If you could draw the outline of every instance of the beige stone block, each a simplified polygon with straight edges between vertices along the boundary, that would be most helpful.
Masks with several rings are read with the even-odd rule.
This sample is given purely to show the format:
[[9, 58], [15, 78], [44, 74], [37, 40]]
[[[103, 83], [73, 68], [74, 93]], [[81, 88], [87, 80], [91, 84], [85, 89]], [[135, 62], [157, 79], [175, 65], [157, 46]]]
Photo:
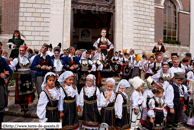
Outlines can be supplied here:
[[23, 3], [27, 2], [27, 0], [20, 0], [21, 3]]
[[43, 39], [43, 40], [48, 41], [49, 39], [49, 37], [48, 36], [44, 36]]
[[50, 22], [50, 18], [44, 18], [44, 22]]
[[40, 32], [40, 35], [43, 36], [49, 36], [49, 32]]
[[43, 27], [35, 27], [35, 31], [43, 31]]
[[39, 13], [32, 13], [32, 16], [39, 17], [42, 15]]
[[34, 40], [34, 36], [26, 36], [26, 40], [30, 40], [28, 41], [33, 40]]
[[26, 30], [26, 27], [25, 26], [21, 26], [20, 25], [19, 30], [24, 30], [22, 31]]
[[22, 21], [26, 21], [26, 17], [19, 17], [19, 20]]
[[33, 7], [36, 8], [41, 8], [41, 4], [33, 4]]
[[28, 8], [33, 6], [32, 5], [32, 4], [27, 3], [23, 5], [25, 6], [24, 7]]
[[42, 18], [46, 17], [50, 17], [50, 14], [48, 14], [42, 13], [41, 16]]
[[26, 30], [34, 31], [36, 29], [33, 27], [26, 27]]
[[41, 22], [41, 26], [49, 26], [50, 24], [51, 23]]
[[38, 9], [37, 7], [36, 12], [43, 12], [43, 9]]
[[36, 0], [28, 0], [28, 3], [36, 3]]
[[20, 8], [20, 12], [26, 12], [28, 10], [25, 8]]
[[27, 35], [31, 35], [33, 33], [30, 31], [22, 31], [22, 34], [26, 36]]
[[35, 21], [35, 18], [33, 17], [27, 17], [27, 21]]
[[39, 17], [40, 18], [35, 18], [35, 21], [44, 21], [44, 19]]
[[23, 22], [23, 25], [26, 26], [31, 26], [31, 22]]
[[34, 31], [33, 30], [32, 35], [37, 36], [41, 35], [40, 34], [40, 32], [36, 32]]
[[19, 26], [22, 26], [23, 24], [23, 22], [21, 21], [19, 21]]
[[37, 0], [36, 3], [42, 3], [42, 4], [46, 1], [44, 0]]
[[27, 8], [27, 12], [35, 12], [35, 8]]
[[45, 14], [46, 13], [50, 13], [50, 9], [44, 9]]
[[[49, 9], [50, 7], [50, 5], [47, 5], [43, 4], [42, 7], [44, 9]], [[70, 8], [71, 10], [71, 5]]]
[[43, 40], [42, 36], [35, 36], [35, 40]]
[[20, 8], [24, 7], [24, 3], [20, 3]]
[[40, 26], [41, 25], [40, 22], [32, 22], [32, 26]]

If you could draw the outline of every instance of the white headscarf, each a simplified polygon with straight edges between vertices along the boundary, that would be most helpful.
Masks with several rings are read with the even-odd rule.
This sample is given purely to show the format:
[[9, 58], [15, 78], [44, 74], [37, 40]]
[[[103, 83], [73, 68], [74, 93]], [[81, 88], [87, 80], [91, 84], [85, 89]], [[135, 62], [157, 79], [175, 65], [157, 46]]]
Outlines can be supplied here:
[[66, 71], [60, 75], [58, 79], [58, 82], [62, 85], [65, 83], [66, 79], [73, 76], [74, 78], [74, 74], [70, 71]]
[[117, 87], [115, 92], [118, 92], [118, 89], [121, 88], [125, 88], [130, 87], [130, 86], [129, 82], [125, 79], [122, 79], [119, 83]]
[[96, 78], [93, 74], [89, 74], [86, 78], [86, 79], [89, 78], [93, 80], [94, 81], [94, 85], [96, 85]]
[[[47, 76], [53, 76], [51, 75], [56, 76], [56, 74], [52, 72], [49, 72], [45, 75], [44, 80], [41, 86], [42, 90], [44, 90], [47, 85], [47, 84], [46, 80]], [[55, 79], [56, 81], [56, 78]]]
[[[170, 58], [166, 55], [165, 54], [162, 58], [162, 61], [163, 63], [163, 59], [166, 57], [168, 59]], [[167, 59], [167, 61], [168, 61], [168, 60]]]
[[[28, 64], [29, 63], [30, 63], [27, 57], [28, 56], [27, 49], [27, 47], [26, 49], [24, 45], [25, 51], [25, 52], [24, 56], [21, 56], [20, 53], [18, 57], [20, 58], [20, 62], [24, 65]], [[20, 47], [23, 46], [22, 44]]]
[[109, 82], [113, 83], [114, 87], [115, 85], [115, 80], [112, 78], [108, 78], [106, 81], [106, 83]]

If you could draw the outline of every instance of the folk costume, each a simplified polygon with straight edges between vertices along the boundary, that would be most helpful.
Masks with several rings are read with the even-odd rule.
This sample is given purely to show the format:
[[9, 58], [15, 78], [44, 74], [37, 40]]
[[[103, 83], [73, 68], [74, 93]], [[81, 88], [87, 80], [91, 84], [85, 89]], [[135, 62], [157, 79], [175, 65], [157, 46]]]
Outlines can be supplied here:
[[165, 53], [166, 51], [165, 47], [162, 45], [161, 46], [158, 45], [154, 46], [154, 47], [152, 51], [152, 53], [156, 53], [154, 54], [159, 55], [161, 51], [162, 52]]
[[94, 74], [96, 78], [96, 85], [97, 87], [101, 87], [102, 86], [101, 81], [101, 73], [103, 69], [103, 65], [100, 61], [98, 56], [98, 52], [96, 51], [92, 54], [93, 56], [92, 61], [95, 66], [93, 67], [95, 67], [92, 72], [92, 74]]
[[39, 117], [39, 121], [42, 122], [60, 122], [58, 108], [59, 110], [59, 99], [60, 95], [59, 90], [55, 87], [51, 89], [47, 89], [46, 86], [47, 86], [46, 79], [49, 76], [55, 76], [57, 75], [52, 72], [49, 72], [45, 75], [44, 80], [41, 86], [42, 92], [40, 93], [40, 97], [38, 101], [37, 108], [37, 116]]
[[116, 75], [118, 72], [119, 74], [120, 68], [119, 70], [120, 67], [118, 63], [119, 59], [119, 56], [115, 56], [117, 55], [113, 56], [111, 59], [112, 61], [111, 65], [113, 73], [114, 71]]
[[185, 70], [184, 70], [179, 67], [177, 67], [177, 68], [172, 66], [169, 70], [169, 72], [171, 76], [172, 79], [174, 77], [174, 73], [181, 72], [185, 73]]
[[126, 56], [122, 58], [117, 62], [120, 64], [121, 68], [120, 75], [122, 79], [129, 79], [130, 78], [131, 70], [131, 65], [132, 67], [130, 60], [129, 62], [129, 58], [127, 58]]
[[119, 117], [115, 119], [115, 128], [120, 130], [121, 128], [121, 130], [128, 129], [130, 128], [129, 121], [129, 117], [127, 111], [127, 103], [128, 95], [124, 92], [119, 92], [119, 88], [126, 88], [130, 87], [130, 86], [129, 82], [125, 79], [122, 79], [119, 83], [117, 87], [115, 93], [116, 91], [116, 95], [115, 110], [115, 116]]
[[136, 55], [136, 57], [132, 65], [132, 70], [133, 68], [132, 74], [132, 78], [138, 76], [140, 77], [141, 76], [140, 73], [141, 75], [142, 66], [141, 57], [138, 55]]
[[[169, 85], [167, 90], [165, 92], [165, 97], [166, 103], [168, 107], [167, 124], [167, 129], [177, 129], [178, 123], [179, 122], [181, 121], [182, 117], [182, 111], [185, 110], [186, 110], [186, 108], [184, 104], [184, 98], [190, 96], [188, 93], [187, 88], [187, 87], [181, 84], [179, 87], [174, 81], [171, 85]], [[180, 72], [176, 72], [175, 74], [174, 72], [174, 77], [178, 79], [184, 79], [185, 77], [184, 73]], [[170, 109], [174, 109], [175, 113], [173, 114], [170, 113]]]
[[151, 124], [151, 128], [149, 129], [153, 130], [157, 130], [159, 129], [161, 130], [165, 130], [165, 127], [163, 119], [167, 116], [167, 106], [166, 106], [164, 98], [160, 98], [155, 96], [148, 102], [148, 116], [149, 118], [147, 119], [154, 118], [154, 124], [155, 125]]
[[100, 104], [100, 93], [99, 89], [95, 86], [95, 76], [91, 74], [90, 74], [85, 78], [89, 78], [92, 79], [94, 81], [94, 85], [90, 87], [86, 85], [83, 87], [80, 93], [79, 106], [81, 106], [83, 109], [83, 114], [82, 127], [83, 127], [90, 130], [98, 130], [98, 128], [100, 120], [100, 116], [98, 110], [99, 110], [101, 109]]
[[101, 76], [105, 78], [113, 76], [112, 75], [112, 74], [109, 62], [108, 56], [107, 55], [103, 57], [105, 58], [102, 60], [103, 68], [101, 74]]
[[[15, 68], [17, 72], [16, 79], [15, 97], [15, 104], [19, 104], [21, 107], [21, 112], [25, 112], [29, 111], [28, 108], [28, 104], [33, 102], [35, 98], [35, 96], [33, 86], [32, 77], [30, 69], [30, 60], [25, 56], [27, 56], [27, 52], [24, 56], [22, 56], [19, 54], [18, 58], [16, 58], [11, 62], [10, 69], [11, 67], [13, 71]], [[25, 51], [27, 48], [28, 47], [25, 47]]]
[[50, 66], [52, 67], [51, 71], [53, 68], [53, 63], [50, 56], [46, 54], [44, 56], [41, 52], [41, 54], [37, 55], [34, 59], [32, 63], [31, 68], [33, 70], [37, 70], [37, 77], [36, 82], [37, 80], [36, 85], [36, 87], [38, 95], [40, 95], [41, 91], [42, 91], [41, 89], [41, 85], [44, 79], [45, 74], [50, 71], [44, 70], [40, 69], [42, 68], [37, 68], [37, 64], [38, 65], [42, 66], [40, 67], [45, 66]]
[[155, 62], [154, 61], [154, 65], [152, 69], [152, 70], [154, 73], [154, 74], [158, 73], [156, 72], [162, 68], [162, 62], [159, 63]]
[[98, 38], [97, 41], [92, 45], [96, 48], [101, 48], [101, 51], [104, 55], [108, 55], [107, 50], [108, 49], [113, 49], [114, 48], [113, 44], [108, 40], [110, 39], [104, 38], [100, 37], [102, 38]]
[[172, 73], [167, 73], [159, 72], [155, 74], [151, 77], [153, 78], [155, 82], [160, 83], [164, 81], [166, 81], [170, 83], [171, 83], [172, 78], [170, 77], [172, 77], [171, 74]]
[[78, 86], [78, 90], [79, 94], [80, 92], [85, 85], [86, 83], [86, 78], [89, 73], [88, 71], [90, 71], [88, 70], [94, 71], [95, 67], [95, 66], [91, 60], [87, 59], [86, 58], [86, 54], [88, 54], [90, 53], [86, 51], [84, 52], [83, 53], [81, 59], [79, 62], [81, 66], [81, 69], [79, 77]]
[[[143, 96], [141, 92], [137, 92], [136, 89], [137, 89], [143, 85], [144, 85], [145, 82], [137, 76], [137, 77], [132, 78], [134, 79], [129, 79], [129, 83], [134, 87], [134, 91], [131, 96], [130, 101], [131, 101], [130, 114], [130, 122], [131, 126], [130, 124], [131, 128], [129, 129], [133, 130], [138, 128], [138, 125], [140, 121], [142, 112], [142, 106], [143, 100], [144, 102]], [[137, 113], [135, 113], [135, 110], [138, 109]]]
[[65, 81], [70, 77], [74, 77], [74, 74], [70, 71], [66, 71], [59, 77], [58, 81], [61, 83], [62, 87], [61, 86], [59, 90], [61, 97], [60, 95], [59, 102], [59, 111], [62, 112], [63, 112], [64, 116], [62, 118], [62, 128], [64, 129], [68, 129], [75, 130], [79, 129], [79, 122], [77, 112], [77, 108], [79, 101], [79, 97], [78, 92], [76, 86], [72, 85], [68, 86], [65, 85]]
[[[112, 93], [110, 98], [108, 102], [106, 102], [106, 94], [107, 90], [105, 90], [105, 91], [101, 93], [100, 102], [100, 106], [102, 107], [101, 112], [101, 123], [107, 123], [109, 127], [109, 130], [115, 130], [115, 107], [116, 95], [113, 90], [111, 93]], [[105, 83], [110, 82], [115, 86], [115, 80], [113, 78], [109, 78], [105, 81], [107, 82]]]

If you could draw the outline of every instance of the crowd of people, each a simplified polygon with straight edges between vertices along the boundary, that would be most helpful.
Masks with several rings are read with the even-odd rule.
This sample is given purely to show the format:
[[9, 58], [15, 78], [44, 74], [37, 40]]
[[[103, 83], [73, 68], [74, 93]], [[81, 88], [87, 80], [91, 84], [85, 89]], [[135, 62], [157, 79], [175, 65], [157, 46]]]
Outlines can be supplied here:
[[[20, 36], [20, 32], [16, 30], [13, 35], [13, 38], [8, 41], [8, 45], [12, 49], [10, 57], [8, 59], [8, 53], [2, 50], [2, 43], [0, 43], [0, 101], [0, 122], [3, 122], [4, 111], [8, 111], [7, 104], [8, 93], [7, 88], [12, 73], [15, 73], [15, 104], [21, 105], [21, 115], [26, 116], [32, 115], [28, 108], [28, 104], [34, 102], [36, 91], [38, 96], [37, 115], [41, 122], [59, 122], [62, 117], [62, 125], [63, 129], [79, 129], [79, 120], [77, 112], [82, 112], [82, 126], [86, 129], [98, 129], [100, 125], [105, 123], [110, 130], [116, 129], [120, 130], [129, 129], [140, 129], [138, 123], [148, 129], [161, 129], [176, 130], [182, 118], [182, 112], [185, 111], [185, 120], [190, 127], [194, 127], [194, 112], [193, 95], [194, 89], [192, 86], [194, 78], [194, 62], [190, 53], [186, 53], [184, 58], [180, 61], [178, 53], [171, 53], [171, 59], [162, 43], [163, 41], [159, 40], [157, 45], [154, 47], [152, 52], [143, 51], [142, 57], [132, 49], [124, 49], [121, 51], [115, 52], [113, 58], [108, 55], [110, 50], [114, 48], [113, 44], [106, 38], [106, 30], [102, 28], [101, 37], [94, 44], [95, 50], [76, 50], [72, 47], [62, 50], [60, 42], [57, 47], [52, 48], [52, 44], [43, 44], [40, 50], [28, 48]], [[99, 88], [102, 87], [101, 78], [107, 78], [105, 91], [101, 92]], [[130, 87], [134, 88], [132, 95], [127, 95], [125, 91]], [[112, 77], [120, 77], [121, 79], [117, 86], [115, 86], [115, 79]], [[127, 99], [130, 99], [132, 104], [128, 105]], [[127, 111], [127, 106], [130, 106], [130, 112]], [[37, 87], [35, 92], [34, 85]]]

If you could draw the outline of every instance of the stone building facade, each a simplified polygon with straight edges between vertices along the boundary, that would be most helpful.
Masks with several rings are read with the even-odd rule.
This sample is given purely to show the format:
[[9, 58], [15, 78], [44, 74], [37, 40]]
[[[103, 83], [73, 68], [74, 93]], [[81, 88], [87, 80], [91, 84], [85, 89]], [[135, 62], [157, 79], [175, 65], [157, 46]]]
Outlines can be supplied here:
[[[95, 11], [94, 5], [97, 6], [98, 2], [103, 4], [98, 6], [106, 12], [106, 5], [103, 6], [104, 3], [111, 6], [112, 10], [113, 11], [109, 11], [113, 18], [111, 27], [112, 31], [111, 35], [112, 37], [112, 41], [116, 50], [128, 49], [132, 48], [136, 50], [136, 52], [141, 54], [143, 50], [151, 51], [153, 47], [159, 39], [163, 38], [164, 24], [164, 4], [165, 0], [109, 0], [109, 3], [105, 0], [95, 0], [95, 2], [92, 0], [24, 0], [2, 0], [2, 27], [0, 36], [0, 40], [4, 43], [12, 36], [13, 31], [17, 29], [20, 30], [23, 35], [25, 35], [25, 41], [28, 46], [33, 49], [36, 48], [40, 48], [43, 43], [52, 43], [55, 47], [60, 41], [63, 48], [67, 48], [72, 45], [73, 34], [78, 32], [74, 32], [76, 29], [72, 26], [75, 15], [72, 15], [74, 6], [72, 5], [78, 2], [77, 9], [83, 10], [87, 8], [87, 4], [84, 5], [83, 3], [88, 1], [92, 3], [94, 9]], [[190, 52], [194, 53], [194, 10], [190, 7], [194, 6], [194, 2], [191, 0], [168, 0], [175, 4], [177, 13], [177, 40], [181, 41], [181, 46], [171, 45], [166, 45], [168, 50], [171, 52], [178, 51], [173, 49], [177, 47], [179, 53]], [[84, 2], [79, 5], [79, 1]], [[180, 50], [183, 48], [184, 52]], [[97, 1], [95, 5], [94, 3]], [[100, 38], [100, 32], [99, 35]]]

